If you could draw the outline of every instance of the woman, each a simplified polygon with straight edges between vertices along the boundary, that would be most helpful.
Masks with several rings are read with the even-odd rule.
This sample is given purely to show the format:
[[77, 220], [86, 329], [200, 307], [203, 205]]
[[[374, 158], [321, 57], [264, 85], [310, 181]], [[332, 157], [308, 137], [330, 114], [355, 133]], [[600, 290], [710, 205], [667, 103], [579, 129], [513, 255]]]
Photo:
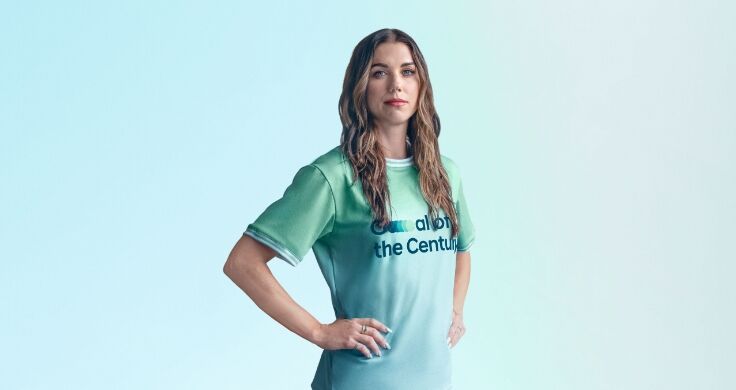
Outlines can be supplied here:
[[[285, 193], [249, 225], [227, 259], [224, 271], [265, 313], [300, 336], [324, 349], [311, 385], [313, 389], [435, 389], [451, 389], [451, 349], [464, 334], [463, 307], [471, 270], [469, 248], [475, 237], [457, 165], [439, 151], [440, 122], [435, 110], [431, 85], [423, 56], [413, 39], [398, 29], [381, 29], [365, 37], [354, 49], [345, 76], [338, 108], [343, 126], [340, 144], [299, 169]], [[330, 289], [336, 320], [323, 325], [294, 301], [272, 275], [266, 263], [276, 256], [296, 267], [311, 248]]]

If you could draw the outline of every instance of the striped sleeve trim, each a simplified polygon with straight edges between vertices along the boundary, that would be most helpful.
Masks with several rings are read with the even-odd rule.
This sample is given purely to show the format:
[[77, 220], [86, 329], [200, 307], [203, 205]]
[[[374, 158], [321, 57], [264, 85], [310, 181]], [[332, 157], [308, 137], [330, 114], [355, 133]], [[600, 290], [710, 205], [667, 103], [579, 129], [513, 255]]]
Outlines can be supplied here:
[[474, 238], [462, 249], [458, 249], [457, 252], [463, 252], [468, 251], [475, 241], [475, 238]]
[[249, 227], [243, 234], [251, 237], [255, 239], [274, 250], [277, 254], [277, 256], [291, 265], [296, 267], [300, 261], [291, 251], [284, 247], [280, 244], [264, 233], [255, 231]]

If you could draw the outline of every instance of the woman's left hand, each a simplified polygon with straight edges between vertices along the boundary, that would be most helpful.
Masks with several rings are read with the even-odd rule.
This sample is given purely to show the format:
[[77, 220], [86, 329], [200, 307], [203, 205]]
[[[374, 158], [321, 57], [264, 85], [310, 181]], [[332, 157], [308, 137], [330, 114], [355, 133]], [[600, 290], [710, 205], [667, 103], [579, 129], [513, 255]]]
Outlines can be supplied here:
[[453, 317], [448, 334], [448, 348], [452, 348], [458, 343], [460, 339], [465, 333], [465, 328], [463, 320], [463, 315], [453, 310]]

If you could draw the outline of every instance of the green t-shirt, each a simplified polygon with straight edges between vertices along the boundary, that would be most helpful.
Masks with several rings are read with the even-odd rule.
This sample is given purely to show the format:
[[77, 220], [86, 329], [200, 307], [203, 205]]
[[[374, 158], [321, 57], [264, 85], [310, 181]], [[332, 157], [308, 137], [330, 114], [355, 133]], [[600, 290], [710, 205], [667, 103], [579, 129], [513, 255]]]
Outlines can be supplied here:
[[411, 156], [405, 159], [386, 159], [391, 223], [382, 229], [375, 224], [359, 180], [353, 181], [350, 164], [338, 146], [300, 168], [280, 199], [269, 205], [244, 233], [274, 249], [279, 257], [294, 266], [298, 265], [311, 248], [329, 288], [336, 318], [375, 318], [391, 328], [391, 333], [382, 333], [392, 349], [381, 348], [382, 357], [368, 358], [355, 349], [324, 350], [311, 385], [315, 390], [385, 390], [413, 388], [427, 390], [446, 390], [451, 388], [451, 357], [446, 338], [452, 318], [456, 251], [467, 251], [475, 239], [474, 229], [466, 203], [458, 167], [451, 159], [442, 154], [441, 161], [449, 177], [452, 195], [459, 220], [460, 232], [456, 238], [451, 237], [450, 220], [441, 208], [433, 230], [429, 220], [428, 206], [420, 191], [418, 171]]

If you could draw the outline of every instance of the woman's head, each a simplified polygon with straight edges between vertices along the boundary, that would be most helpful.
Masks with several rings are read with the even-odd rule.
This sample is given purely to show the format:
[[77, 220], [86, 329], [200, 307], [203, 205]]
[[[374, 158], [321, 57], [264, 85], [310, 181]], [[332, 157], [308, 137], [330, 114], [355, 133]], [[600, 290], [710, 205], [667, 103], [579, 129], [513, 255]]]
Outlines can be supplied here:
[[[406, 124], [416, 111], [421, 83], [409, 46], [403, 42], [395, 41], [386, 41], [376, 46], [370, 66], [366, 89], [366, 102], [371, 125], [387, 128], [396, 125]], [[404, 101], [391, 103], [391, 99], [400, 99]]]
[[[406, 33], [397, 29], [382, 29], [372, 33], [361, 40], [354, 49], [346, 70], [338, 108], [343, 128], [340, 141], [342, 150], [352, 164], [354, 177], [360, 177], [364, 192], [376, 219], [382, 225], [391, 222], [386, 207], [389, 199], [384, 154], [377, 133], [377, 128], [394, 128], [406, 122], [406, 137], [409, 151], [419, 171], [420, 185], [433, 219], [438, 216], [436, 207], [443, 208], [453, 223], [453, 236], [457, 234], [457, 221], [446, 172], [441, 162], [438, 140], [440, 132], [440, 122], [434, 106], [433, 92], [425, 59], [414, 40]], [[395, 106], [385, 103], [392, 98], [406, 99], [406, 104]]]
[[[414, 144], [417, 127], [426, 127], [435, 138], [439, 136], [440, 128], [439, 119], [434, 108], [433, 93], [426, 62], [418, 46], [409, 35], [399, 29], [381, 29], [363, 38], [354, 49], [344, 77], [343, 88], [339, 103], [339, 112], [343, 127], [343, 135], [348, 142], [355, 144], [363, 133], [375, 129], [376, 125], [408, 122], [407, 133], [410, 142]], [[406, 100], [407, 104], [396, 108], [384, 102], [395, 97]]]

